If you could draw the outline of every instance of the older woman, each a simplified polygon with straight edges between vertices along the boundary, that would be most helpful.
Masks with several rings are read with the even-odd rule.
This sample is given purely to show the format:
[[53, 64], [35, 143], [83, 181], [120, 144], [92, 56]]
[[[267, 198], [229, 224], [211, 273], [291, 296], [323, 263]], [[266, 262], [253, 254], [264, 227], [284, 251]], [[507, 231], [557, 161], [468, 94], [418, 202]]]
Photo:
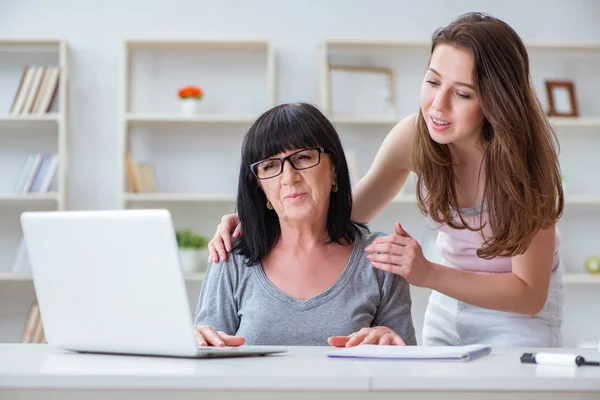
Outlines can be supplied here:
[[244, 234], [234, 245], [233, 251], [224, 263], [209, 265], [199, 299], [196, 318], [196, 337], [199, 345], [234, 346], [245, 343], [259, 345], [320, 345], [349, 346], [361, 343], [384, 344], [416, 344], [411, 314], [411, 302], [408, 284], [402, 277], [373, 268], [364, 249], [381, 234], [370, 233], [366, 227], [351, 220], [352, 200], [348, 169], [338, 134], [327, 118], [313, 106], [301, 103], [280, 105], [262, 114], [249, 130], [243, 144], [238, 190], [237, 207]]

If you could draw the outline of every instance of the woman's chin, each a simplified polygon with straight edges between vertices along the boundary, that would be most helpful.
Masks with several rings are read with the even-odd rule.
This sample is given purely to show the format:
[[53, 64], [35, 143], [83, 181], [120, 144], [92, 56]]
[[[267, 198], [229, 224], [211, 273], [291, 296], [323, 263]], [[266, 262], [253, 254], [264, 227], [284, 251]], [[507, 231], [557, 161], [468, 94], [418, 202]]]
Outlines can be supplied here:
[[428, 127], [429, 135], [431, 139], [435, 142], [439, 144], [449, 144], [453, 142], [453, 135], [449, 132], [439, 132], [435, 130]]
[[301, 222], [305, 222], [309, 221], [313, 219], [318, 215], [312, 207], [308, 207], [305, 205], [297, 204], [292, 205], [287, 205], [281, 218], [289, 222], [295, 222], [293, 223]]

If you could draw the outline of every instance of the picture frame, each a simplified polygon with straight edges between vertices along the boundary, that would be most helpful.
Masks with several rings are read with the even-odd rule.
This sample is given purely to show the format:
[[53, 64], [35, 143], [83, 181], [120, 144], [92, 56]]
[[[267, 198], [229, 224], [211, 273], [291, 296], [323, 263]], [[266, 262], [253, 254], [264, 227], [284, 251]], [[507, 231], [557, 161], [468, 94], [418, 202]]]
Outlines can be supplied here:
[[396, 99], [393, 68], [359, 65], [335, 64], [328, 64], [329, 82], [329, 91], [331, 95], [327, 100], [327, 110], [337, 115], [352, 115], [358, 112], [368, 115], [377, 116], [388, 116], [395, 111]]
[[578, 107], [576, 99], [574, 83], [572, 81], [562, 80], [546, 80], [545, 83], [548, 99], [549, 110], [547, 114], [551, 116], [568, 117], [578, 117], [579, 115]]

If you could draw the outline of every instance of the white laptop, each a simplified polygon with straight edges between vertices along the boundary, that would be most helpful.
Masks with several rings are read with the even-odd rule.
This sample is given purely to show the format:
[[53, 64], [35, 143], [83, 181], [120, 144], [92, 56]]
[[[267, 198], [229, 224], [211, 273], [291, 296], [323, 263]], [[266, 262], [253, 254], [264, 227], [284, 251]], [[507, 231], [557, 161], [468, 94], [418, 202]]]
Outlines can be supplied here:
[[64, 211], [24, 212], [20, 217], [32, 270], [34, 285], [45, 331], [46, 341], [51, 345], [68, 350], [82, 352], [188, 357], [221, 357], [266, 355], [285, 351], [277, 347], [249, 346], [218, 348], [197, 346], [193, 330], [193, 322], [184, 279], [179, 263], [175, 231], [170, 213], [166, 210], [116, 210], [112, 211]]

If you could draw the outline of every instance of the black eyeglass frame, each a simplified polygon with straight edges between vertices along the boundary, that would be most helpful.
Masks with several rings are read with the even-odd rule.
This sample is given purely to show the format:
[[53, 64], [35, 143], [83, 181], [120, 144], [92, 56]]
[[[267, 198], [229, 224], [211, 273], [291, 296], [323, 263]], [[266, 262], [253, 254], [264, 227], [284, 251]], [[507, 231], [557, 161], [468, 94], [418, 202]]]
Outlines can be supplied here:
[[[321, 153], [331, 153], [321, 147], [315, 147], [311, 148], [307, 148], [299, 150], [293, 153], [283, 157], [279, 158], [270, 158], [258, 161], [259, 162], [252, 163], [249, 167], [252, 173], [256, 178], [260, 180], [264, 180], [274, 178], [282, 174], [283, 172], [285, 161], [287, 160], [294, 169], [299, 170], [304, 170], [308, 169], [313, 168], [320, 164], [321, 158]], [[318, 159], [317, 163], [309, 167], [301, 168], [296, 167], [290, 158], [297, 154], [308, 150], [318, 150]], [[264, 178], [260, 178], [255, 171], [255, 167], [260, 164], [269, 161], [279, 161], [281, 166], [280, 172], [275, 175]]]

